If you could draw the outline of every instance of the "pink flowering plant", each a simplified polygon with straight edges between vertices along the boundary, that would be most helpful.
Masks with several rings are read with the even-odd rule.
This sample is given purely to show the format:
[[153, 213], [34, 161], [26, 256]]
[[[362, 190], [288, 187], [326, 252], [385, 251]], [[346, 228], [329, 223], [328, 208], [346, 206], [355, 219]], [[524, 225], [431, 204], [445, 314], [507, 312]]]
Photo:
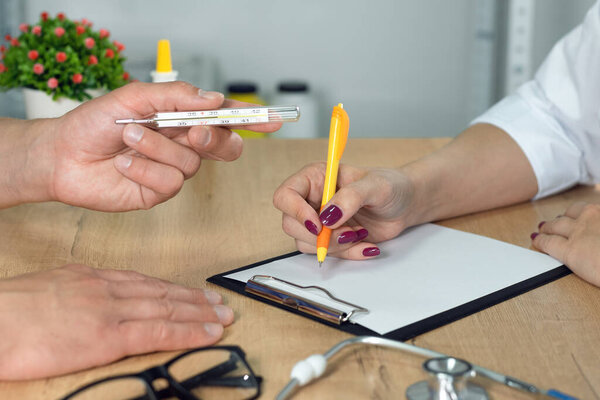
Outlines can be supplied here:
[[121, 42], [110, 40], [110, 32], [104, 28], [93, 32], [91, 22], [84, 18], [80, 22], [67, 19], [63, 13], [59, 13], [52, 19], [47, 12], [43, 12], [39, 21], [36, 25], [21, 24], [19, 28], [21, 32], [17, 38], [7, 34], [4, 39], [9, 43], [0, 45], [0, 90], [22, 87], [40, 90], [50, 94], [55, 100], [64, 97], [82, 101], [91, 97], [86, 91], [90, 89], [102, 89], [113, 90], [129, 82], [130, 77], [123, 67], [125, 59], [121, 54], [125, 47]]

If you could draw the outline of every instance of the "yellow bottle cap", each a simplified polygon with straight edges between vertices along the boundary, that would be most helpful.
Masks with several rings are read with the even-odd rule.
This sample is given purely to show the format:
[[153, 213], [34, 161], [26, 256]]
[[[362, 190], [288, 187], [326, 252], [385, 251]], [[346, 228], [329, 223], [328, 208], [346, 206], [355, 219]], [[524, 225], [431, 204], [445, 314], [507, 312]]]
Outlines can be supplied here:
[[170, 49], [170, 44], [169, 40], [162, 39], [158, 41], [157, 53], [156, 66], [156, 72], [172, 72], [171, 54]]

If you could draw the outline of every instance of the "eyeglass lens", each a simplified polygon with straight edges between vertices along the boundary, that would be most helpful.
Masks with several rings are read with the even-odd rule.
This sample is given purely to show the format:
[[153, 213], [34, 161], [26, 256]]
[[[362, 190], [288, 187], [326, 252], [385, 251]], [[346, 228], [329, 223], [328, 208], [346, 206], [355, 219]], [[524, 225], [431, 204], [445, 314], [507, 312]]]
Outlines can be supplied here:
[[171, 364], [168, 370], [169, 374], [193, 395], [200, 399], [211, 399], [234, 400], [251, 398], [257, 394], [258, 384], [247, 367], [245, 362], [236, 354], [224, 349], [211, 349], [213, 350], [193, 352]]
[[120, 378], [112, 380], [106, 381], [90, 387], [86, 390], [77, 394], [72, 400], [120, 399], [152, 400], [155, 398], [149, 393], [147, 383], [143, 380], [138, 378]]
[[177, 391], [181, 391], [181, 387], [198, 399], [205, 400], [215, 399], [224, 400], [239, 400], [252, 398], [258, 394], [258, 383], [248, 368], [246, 363], [235, 353], [225, 349], [209, 349], [190, 353], [169, 365], [168, 372], [176, 383], [178, 390], [164, 388], [164, 379], [158, 379], [151, 383], [157, 393], [156, 397], [142, 378], [124, 377], [98, 383], [70, 398], [70, 400], [94, 400], [98, 399], [107, 400], [136, 400], [175, 399]]

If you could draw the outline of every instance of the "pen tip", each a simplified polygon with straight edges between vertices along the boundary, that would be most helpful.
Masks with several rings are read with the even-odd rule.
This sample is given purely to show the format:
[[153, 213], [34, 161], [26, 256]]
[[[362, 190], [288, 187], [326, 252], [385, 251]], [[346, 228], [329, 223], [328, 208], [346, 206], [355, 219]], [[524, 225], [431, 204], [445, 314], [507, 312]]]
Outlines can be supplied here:
[[319, 268], [321, 268], [322, 264], [321, 260], [320, 262], [319, 260]]

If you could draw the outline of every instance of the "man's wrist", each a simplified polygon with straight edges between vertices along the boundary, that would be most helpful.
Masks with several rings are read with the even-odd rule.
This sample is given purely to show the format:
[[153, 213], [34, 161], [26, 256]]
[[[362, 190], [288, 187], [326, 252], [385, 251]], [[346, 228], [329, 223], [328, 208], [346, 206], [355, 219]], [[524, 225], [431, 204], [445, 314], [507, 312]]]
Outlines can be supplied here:
[[52, 144], [56, 119], [18, 120], [2, 119], [0, 123], [0, 130], [3, 134], [0, 138], [0, 186], [4, 189], [0, 195], [0, 208], [7, 207], [28, 202], [38, 202], [52, 200], [52, 185], [54, 150]]

